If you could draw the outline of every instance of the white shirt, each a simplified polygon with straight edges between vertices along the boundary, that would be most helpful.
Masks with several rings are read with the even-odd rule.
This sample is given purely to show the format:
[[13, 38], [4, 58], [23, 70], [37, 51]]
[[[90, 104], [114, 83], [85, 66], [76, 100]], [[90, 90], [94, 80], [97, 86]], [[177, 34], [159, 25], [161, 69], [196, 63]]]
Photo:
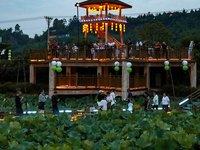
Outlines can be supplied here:
[[[154, 98], [153, 98], [153, 105], [155, 103], [155, 105], [158, 105], [159, 98], [157, 94], [154, 96]], [[157, 100], [157, 101], [156, 100]], [[156, 102], [155, 101], [156, 101]]]
[[132, 106], [134, 105], [132, 103], [128, 103], [128, 111], [132, 112], [133, 108]]
[[95, 43], [94, 46], [97, 50], [98, 49], [100, 44], [99, 43]]
[[116, 104], [115, 95], [115, 94], [116, 93], [112, 92], [111, 91], [110, 96], [112, 99], [111, 106], [114, 104]]
[[170, 101], [168, 96], [164, 97], [162, 99], [162, 105], [169, 105], [169, 101]]
[[115, 44], [115, 42], [108, 42], [108, 46], [114, 46]]
[[107, 101], [105, 100], [101, 100], [101, 105], [102, 107], [103, 105], [102, 110], [107, 110]]
[[107, 96], [106, 98], [107, 102], [112, 102], [113, 100], [114, 99], [110, 96]]
[[137, 42], [136, 45], [137, 47], [142, 46], [142, 42], [140, 41], [141, 42]]
[[78, 47], [76, 46], [74, 46], [72, 47], [73, 53], [77, 52]]
[[101, 106], [101, 102], [99, 101], [97, 102], [98, 106]]

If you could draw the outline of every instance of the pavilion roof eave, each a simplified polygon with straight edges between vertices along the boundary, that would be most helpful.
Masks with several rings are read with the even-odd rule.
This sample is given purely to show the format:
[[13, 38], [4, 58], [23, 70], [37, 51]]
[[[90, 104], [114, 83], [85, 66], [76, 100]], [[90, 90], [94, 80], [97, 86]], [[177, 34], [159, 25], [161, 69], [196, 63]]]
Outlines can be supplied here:
[[89, 0], [79, 3], [76, 3], [75, 6], [77, 6], [77, 4], [79, 4], [79, 7], [87, 8], [89, 4], [90, 5], [96, 5], [109, 4], [113, 4], [121, 6], [121, 9], [130, 8], [132, 8], [132, 6], [123, 2], [122, 2], [119, 0]]

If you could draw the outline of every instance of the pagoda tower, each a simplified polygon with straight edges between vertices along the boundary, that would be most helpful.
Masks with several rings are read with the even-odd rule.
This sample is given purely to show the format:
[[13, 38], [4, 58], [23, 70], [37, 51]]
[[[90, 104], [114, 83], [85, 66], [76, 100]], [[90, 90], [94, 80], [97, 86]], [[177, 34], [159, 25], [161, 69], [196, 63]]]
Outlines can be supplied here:
[[[92, 34], [93, 32], [97, 34], [98, 39], [100, 39], [100, 43], [102, 43], [102, 38], [105, 38], [105, 43], [106, 43], [110, 40], [114, 41], [117, 47], [124, 44], [123, 43], [123, 32], [125, 32], [125, 25], [127, 22], [126, 17], [122, 15], [122, 9], [132, 8], [132, 6], [118, 0], [88, 0], [80, 3], [76, 3], [75, 6], [78, 7], [86, 8], [86, 15], [81, 17], [80, 21], [83, 25], [83, 32], [85, 33], [85, 37], [87, 37], [87, 33], [91, 32]], [[108, 33], [108, 28], [117, 32], [119, 29], [120, 33], [120, 42], [118, 41]]]

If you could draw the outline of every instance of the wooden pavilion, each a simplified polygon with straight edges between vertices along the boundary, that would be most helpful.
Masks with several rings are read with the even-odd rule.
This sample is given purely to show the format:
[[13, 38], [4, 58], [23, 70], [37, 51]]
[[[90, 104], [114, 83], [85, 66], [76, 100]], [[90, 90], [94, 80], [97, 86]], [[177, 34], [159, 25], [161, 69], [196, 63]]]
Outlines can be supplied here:
[[[80, 21], [83, 25], [83, 32], [85, 33], [85, 37], [87, 37], [87, 33], [91, 32], [91, 33], [95, 32], [97, 35], [98, 39], [100, 39], [100, 44], [102, 44], [102, 38], [105, 38], [105, 43], [106, 43], [110, 40], [114, 41], [117, 47], [124, 44], [123, 43], [123, 32], [125, 32], [125, 25], [127, 22], [126, 17], [122, 15], [122, 9], [132, 8], [132, 6], [118, 0], [88, 0], [83, 2], [75, 4], [75, 6], [79, 7], [86, 8], [86, 15], [82, 17]], [[111, 30], [120, 31], [120, 42], [118, 41], [108, 33], [108, 30], [109, 26]], [[117, 15], [112, 14], [117, 12]]]

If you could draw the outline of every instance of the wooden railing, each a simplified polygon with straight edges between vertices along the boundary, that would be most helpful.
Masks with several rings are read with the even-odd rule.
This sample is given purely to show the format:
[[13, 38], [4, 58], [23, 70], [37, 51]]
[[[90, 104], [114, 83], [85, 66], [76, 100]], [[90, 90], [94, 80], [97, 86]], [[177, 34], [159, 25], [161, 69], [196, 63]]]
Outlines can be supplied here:
[[[112, 75], [110, 74], [107, 76], [106, 77], [98, 75], [78, 75], [77, 73], [70, 76], [63, 76], [61, 75], [56, 77], [56, 84], [55, 82], [56, 87], [67, 87], [71, 86], [76, 87], [95, 88], [105, 87], [106, 88], [121, 88], [122, 86], [122, 76], [120, 75]], [[142, 76], [136, 75], [135, 76], [131, 76], [129, 82], [130, 80], [130, 88], [145, 87], [147, 87], [146, 82], [146, 76]]]
[[[180, 60], [182, 59], [186, 59], [190, 58], [188, 55], [188, 50], [187, 48], [183, 49], [175, 49], [169, 48], [165, 54], [163, 50], [164, 49], [159, 50], [159, 54], [157, 56], [159, 57], [156, 57], [155, 51], [156, 50], [152, 51], [146, 47], [138, 47], [132, 46], [134, 47], [129, 47], [125, 45], [119, 48], [114, 47], [112, 48], [105, 45], [101, 45], [101, 47], [97, 49], [92, 50], [86, 46], [82, 47], [79, 48], [76, 53], [73, 53], [73, 51], [70, 47], [68, 50], [63, 49], [63, 48], [55, 50], [51, 49], [49, 50], [51, 51], [43, 50], [30, 50], [30, 60], [37, 60], [35, 61], [44, 60], [52, 60], [56, 58], [63, 61], [68, 60], [85, 60], [90, 59], [90, 60], [111, 59], [132, 59], [147, 60], [156, 59], [154, 60], [161, 59], [169, 59], [167, 60], [174, 59]], [[194, 53], [193, 51], [191, 58], [192, 60], [194, 57]]]

